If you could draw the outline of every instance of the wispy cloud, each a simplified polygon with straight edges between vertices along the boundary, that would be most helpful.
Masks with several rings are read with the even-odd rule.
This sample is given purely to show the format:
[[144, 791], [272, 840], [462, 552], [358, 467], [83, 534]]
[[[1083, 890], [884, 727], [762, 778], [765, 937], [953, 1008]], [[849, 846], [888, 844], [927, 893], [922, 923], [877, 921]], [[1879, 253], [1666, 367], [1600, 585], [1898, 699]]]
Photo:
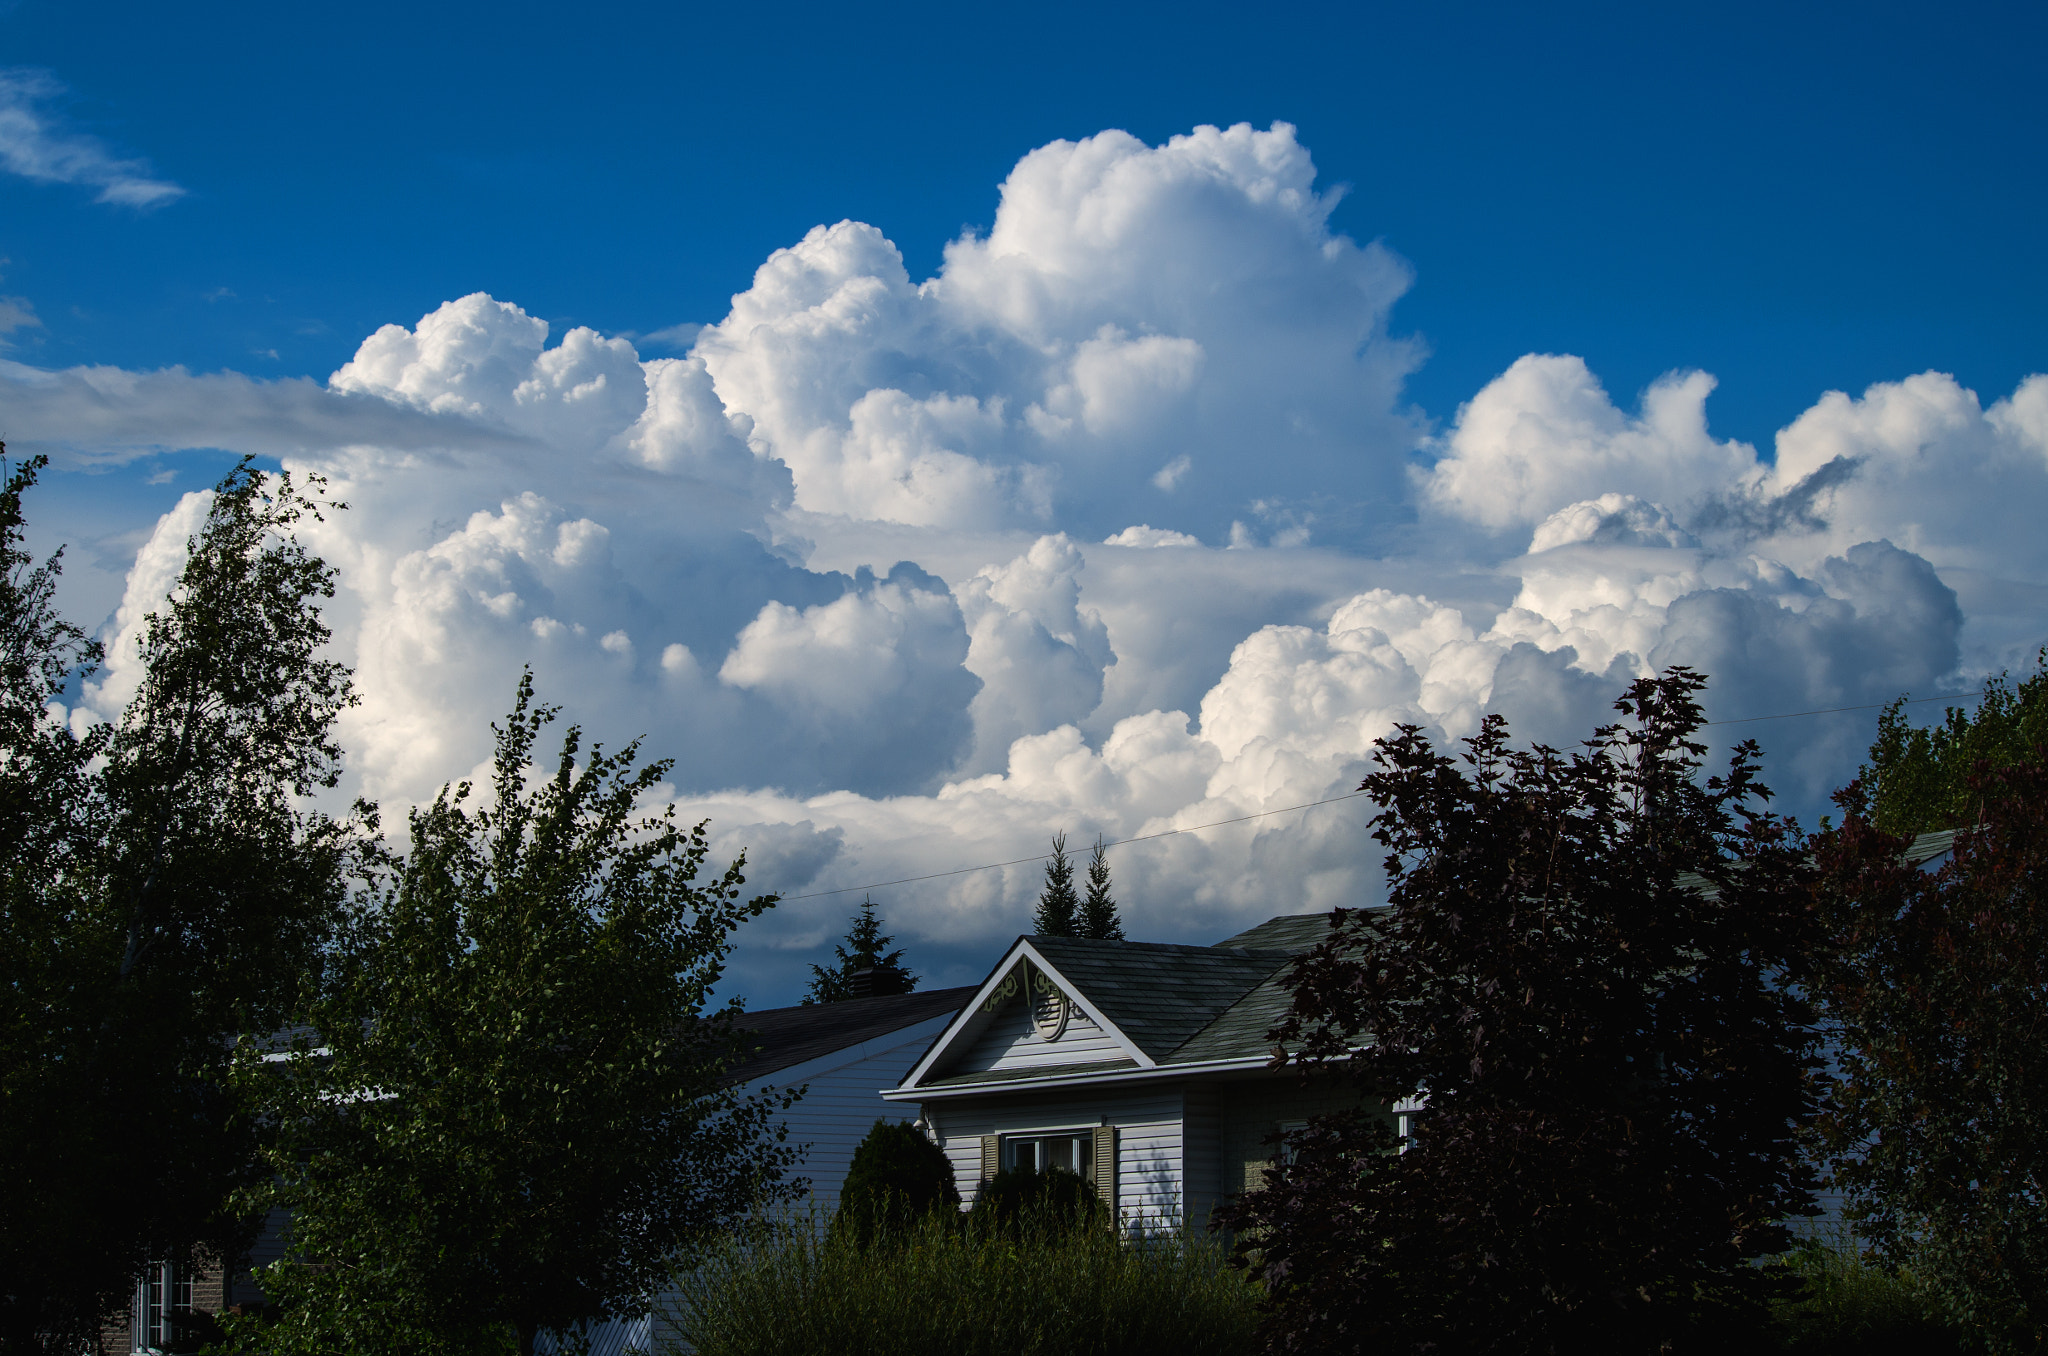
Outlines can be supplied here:
[[644, 333], [630, 334], [626, 336], [642, 346], [652, 346], [676, 350], [686, 350], [695, 342], [701, 332], [706, 328], [705, 324], [685, 322]]
[[16, 296], [0, 296], [0, 347], [13, 343], [10, 337], [15, 330], [41, 328], [42, 322], [35, 312], [32, 304], [27, 298]]
[[65, 92], [65, 86], [50, 73], [29, 67], [0, 71], [0, 168], [35, 182], [76, 184], [98, 189], [96, 201], [140, 208], [154, 207], [184, 195], [185, 188], [155, 175], [147, 161], [122, 157], [98, 137], [71, 128], [46, 105]]

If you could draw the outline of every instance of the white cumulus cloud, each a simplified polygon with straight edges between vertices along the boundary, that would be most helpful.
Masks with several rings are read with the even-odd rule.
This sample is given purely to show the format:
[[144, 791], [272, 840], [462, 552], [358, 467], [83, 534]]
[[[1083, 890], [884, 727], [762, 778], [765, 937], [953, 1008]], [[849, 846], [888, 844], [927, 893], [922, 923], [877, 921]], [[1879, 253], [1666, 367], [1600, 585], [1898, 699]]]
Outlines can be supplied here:
[[[710, 816], [723, 851], [749, 847], [755, 884], [792, 894], [913, 877], [1040, 852], [1052, 833], [1139, 839], [1111, 857], [1133, 936], [1204, 941], [1272, 913], [1368, 901], [1380, 887], [1363, 801], [1268, 813], [1348, 793], [1365, 772], [1373, 740], [1408, 722], [1455, 741], [1497, 709], [1525, 736], [1568, 745], [1607, 718], [1621, 684], [1672, 663], [1708, 671], [1717, 719], [1849, 706], [1972, 683], [2048, 638], [2048, 377], [1988, 403], [1938, 372], [1827, 394], [1779, 434], [1770, 456], [1709, 431], [1707, 373], [1674, 373], [1623, 410], [1578, 357], [1524, 356], [1428, 436], [1401, 396], [1418, 351], [1388, 329], [1409, 270], [1384, 250], [1335, 233], [1307, 151], [1284, 125], [1197, 130], [1154, 147], [1118, 131], [1038, 148], [1012, 170], [990, 228], [953, 240], [935, 277], [912, 280], [891, 241], [857, 221], [820, 226], [773, 255], [681, 356], [644, 357], [627, 337], [551, 329], [510, 301], [473, 294], [371, 335], [326, 383], [0, 363], [0, 402], [17, 443], [100, 469], [177, 446], [247, 449], [323, 475], [352, 507], [311, 531], [342, 580], [330, 617], [364, 696], [342, 728], [356, 789], [401, 805], [478, 766], [522, 664], [596, 738], [676, 759], [667, 791], [688, 814]], [[889, 888], [876, 901], [936, 981], [971, 979], [997, 939], [1026, 926], [1039, 869], [1028, 863]], [[1717, 730], [1764, 738], [1784, 803], [1810, 817], [1856, 763], [1869, 717], [1837, 716]], [[766, 998], [785, 999], [858, 896], [790, 902], [759, 927], [736, 972]], [[205, 499], [197, 494], [164, 519], [137, 558], [93, 709], [113, 710], [133, 684], [135, 626], [169, 582]]]

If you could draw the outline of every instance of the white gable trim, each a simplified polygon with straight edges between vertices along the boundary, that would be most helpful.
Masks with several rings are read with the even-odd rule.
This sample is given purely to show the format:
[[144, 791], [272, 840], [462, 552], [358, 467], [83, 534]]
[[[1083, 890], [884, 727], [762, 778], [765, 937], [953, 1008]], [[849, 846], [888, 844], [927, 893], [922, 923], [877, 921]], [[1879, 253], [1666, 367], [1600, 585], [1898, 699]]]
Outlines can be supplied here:
[[1053, 978], [1065, 994], [1130, 1058], [1145, 1070], [1157, 1067], [1157, 1063], [1117, 1027], [1085, 994], [1036, 951], [1028, 938], [1021, 936], [943, 1033], [897, 1088], [910, 1093], [953, 1049], [995, 989], [1025, 961]]

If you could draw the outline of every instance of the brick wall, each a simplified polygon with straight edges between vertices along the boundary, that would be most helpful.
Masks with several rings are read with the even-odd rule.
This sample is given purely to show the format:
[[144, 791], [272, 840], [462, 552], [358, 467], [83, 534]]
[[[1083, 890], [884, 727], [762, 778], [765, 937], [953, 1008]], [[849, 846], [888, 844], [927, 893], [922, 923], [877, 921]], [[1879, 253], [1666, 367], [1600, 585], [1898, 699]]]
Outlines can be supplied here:
[[[238, 1282], [231, 1281], [225, 1267], [209, 1266], [199, 1270], [193, 1277], [192, 1308], [207, 1313], [217, 1313], [238, 1300], [247, 1301], [255, 1296], [254, 1287], [249, 1283], [246, 1271], [241, 1273]], [[95, 1356], [128, 1356], [137, 1349], [133, 1328], [135, 1299], [132, 1291], [127, 1302], [103, 1324]]]

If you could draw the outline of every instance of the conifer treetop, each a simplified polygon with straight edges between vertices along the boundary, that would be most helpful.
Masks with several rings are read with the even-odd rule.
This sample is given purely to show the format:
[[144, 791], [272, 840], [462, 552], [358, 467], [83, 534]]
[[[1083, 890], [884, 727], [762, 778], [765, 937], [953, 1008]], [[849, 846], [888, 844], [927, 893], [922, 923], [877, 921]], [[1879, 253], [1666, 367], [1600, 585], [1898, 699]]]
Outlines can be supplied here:
[[1080, 907], [1078, 935], [1095, 940], [1126, 940], [1115, 900], [1110, 891], [1110, 870], [1102, 837], [1099, 833], [1087, 868], [1087, 889]]
[[1073, 886], [1073, 866], [1066, 852], [1066, 835], [1062, 832], [1052, 836], [1053, 851], [1045, 867], [1045, 882], [1034, 918], [1034, 932], [1040, 936], [1071, 937], [1078, 935], [1080, 903]]

